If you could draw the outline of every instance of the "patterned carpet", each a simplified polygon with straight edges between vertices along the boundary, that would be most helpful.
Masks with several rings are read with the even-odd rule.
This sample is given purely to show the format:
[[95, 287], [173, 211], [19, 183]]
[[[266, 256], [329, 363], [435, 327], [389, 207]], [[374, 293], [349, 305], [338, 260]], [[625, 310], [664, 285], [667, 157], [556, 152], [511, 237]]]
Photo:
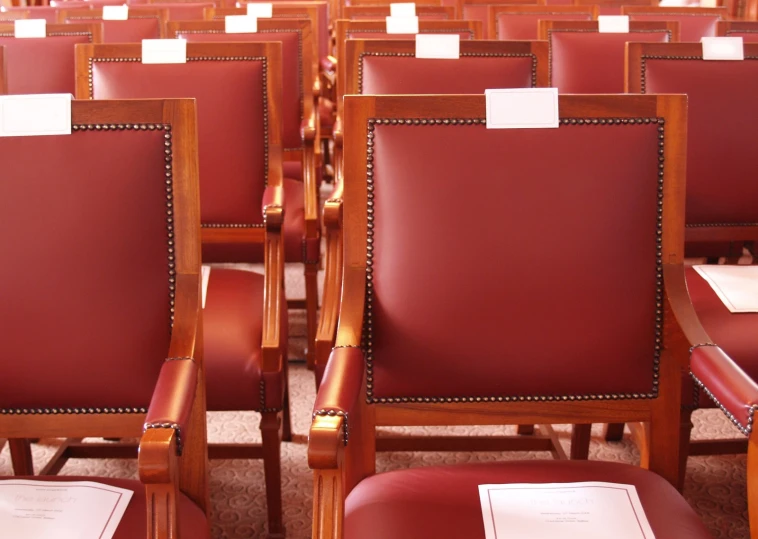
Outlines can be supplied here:
[[[711, 530], [716, 539], [748, 539], [745, 479], [745, 456], [690, 457], [684, 494]], [[213, 537], [219, 539], [237, 539], [262, 537], [265, 529], [265, 495], [262, 463], [258, 461], [214, 461], [210, 467]], [[284, 515], [287, 537], [291, 539], [306, 539], [310, 537], [312, 499], [312, 476], [307, 466], [305, 442], [310, 422], [311, 408], [315, 395], [313, 376], [300, 362], [292, 365], [290, 385], [295, 442], [284, 444], [282, 452]], [[550, 453], [380, 453], [377, 458], [377, 468], [379, 472], [415, 466], [478, 462], [511, 459], [550, 459]], [[211, 413], [209, 417], [209, 440], [214, 441], [259, 441], [258, 420], [255, 413]], [[61, 475], [96, 475], [114, 477], [136, 477], [136, 462], [116, 459], [100, 461], [78, 459], [69, 461]], [[595, 425], [590, 458], [635, 463], [638, 459], [637, 450], [627, 437], [620, 443], [606, 443], [601, 437], [601, 425]], [[696, 412], [694, 436], [701, 438], [731, 436], [741, 436], [717, 409]], [[305, 332], [304, 315], [292, 312], [290, 358], [302, 358]], [[39, 468], [57, 447], [57, 440], [43, 440], [34, 447], [35, 465]], [[469, 434], [504, 433], [503, 429], [490, 427], [457, 427], [446, 431], [452, 434]], [[293, 268], [288, 271], [287, 287], [289, 297], [297, 297], [300, 283], [299, 270]], [[0, 475], [8, 475], [11, 471], [9, 453], [6, 447], [0, 454]], [[556, 426], [564, 445], [568, 447], [568, 426]], [[405, 432], [440, 432], [432, 428], [398, 429]], [[514, 428], [505, 428], [507, 434], [516, 433]]]

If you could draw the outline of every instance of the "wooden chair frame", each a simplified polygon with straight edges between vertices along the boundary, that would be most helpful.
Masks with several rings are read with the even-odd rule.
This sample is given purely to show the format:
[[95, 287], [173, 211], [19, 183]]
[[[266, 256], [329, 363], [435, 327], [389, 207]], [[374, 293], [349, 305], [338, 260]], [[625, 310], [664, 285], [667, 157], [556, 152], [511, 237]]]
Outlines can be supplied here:
[[590, 6], [594, 5], [598, 6], [598, 9], [603, 8], [617, 8], [621, 9], [622, 6], [646, 6], [657, 7], [659, 3], [658, 0], [572, 0], [572, 5], [577, 6]]
[[[643, 451], [641, 465], [678, 485], [679, 411], [681, 400], [681, 372], [688, 364], [688, 345], [686, 337], [697, 339], [702, 331], [688, 298], [683, 269], [683, 224], [686, 129], [686, 98], [682, 96], [560, 96], [561, 118], [664, 117], [667, 137], [664, 152], [662, 270], [665, 284], [663, 334], [658, 397], [651, 399], [485, 402], [391, 402], [367, 403], [366, 374], [361, 349], [366, 306], [367, 266], [366, 254], [367, 220], [367, 127], [369, 119], [430, 118], [448, 118], [453, 111], [456, 117], [480, 119], [485, 117], [485, 100], [483, 96], [347, 96], [345, 100], [346, 138], [350, 140], [345, 159], [345, 197], [350, 203], [344, 209], [344, 220], [350, 224], [350, 233], [345, 240], [343, 285], [336, 344], [327, 373], [329, 390], [318, 398], [310, 432], [308, 452], [309, 464], [314, 471], [313, 538], [341, 538], [345, 497], [360, 480], [375, 473], [376, 427], [382, 425], [422, 425], [528, 423], [589, 423], [604, 419], [625, 417], [629, 421], [651, 422], [647, 433], [648, 451]], [[322, 398], [330, 402], [327, 408], [320, 408]]]
[[[58, 13], [58, 21], [62, 24], [67, 24], [67, 21], [73, 21], [82, 20], [91, 21], [102, 20], [103, 8], [93, 8], [89, 9], [83, 8], [76, 8], [74, 9], [61, 9]], [[166, 38], [166, 23], [169, 18], [169, 14], [168, 9], [160, 9], [140, 7], [136, 10], [129, 10], [128, 19], [157, 19], [159, 23], [160, 38]]]
[[[383, 20], [390, 15], [390, 6], [389, 5], [353, 5], [343, 7], [343, 18], [350, 20], [369, 20], [368, 17], [372, 19]], [[456, 17], [456, 8], [452, 6], [419, 5], [415, 8], [420, 20], [425, 20], [424, 15], [440, 15], [440, 19], [435, 18], [430, 20], [454, 20]]]
[[[82, 35], [88, 35], [91, 43], [102, 43], [103, 35], [102, 24], [47, 24], [46, 29], [47, 37]], [[14, 37], [14, 24], [0, 23], [0, 37]]]
[[7, 94], [7, 71], [5, 57], [5, 47], [0, 44], [0, 95], [4, 95]]
[[[351, 6], [370, 6], [374, 7], [379, 6], [387, 6], [388, 8], [392, 0], [349, 0]], [[343, 10], [348, 7], [345, 0], [336, 0], [337, 4], [337, 10], [330, 10], [330, 15], [332, 22], [337, 19], [345, 18]], [[441, 0], [421, 0], [420, 2], [416, 2], [416, 7], [417, 9], [422, 6], [437, 6], [450, 5], [445, 3]]]
[[[483, 39], [494, 39], [489, 32], [491, 24], [489, 13], [489, 6], [496, 5], [525, 5], [542, 6], [547, 5], [547, 0], [456, 0], [457, 4], [457, 10], [460, 19], [469, 20], [477, 20], [482, 23]], [[486, 12], [485, 17], [483, 21], [475, 15], [467, 14], [465, 6], [473, 6], [485, 8]]]
[[[258, 19], [258, 32], [290, 32], [297, 33], [300, 39], [302, 108], [301, 125], [301, 148], [284, 148], [282, 153], [283, 161], [301, 161], [303, 172], [304, 204], [305, 221], [304, 256], [303, 260], [306, 290], [306, 299], [287, 300], [289, 308], [306, 309], [308, 347], [306, 356], [307, 364], [312, 367], [314, 360], [314, 347], [318, 315], [318, 272], [321, 264], [320, 247], [319, 197], [316, 170], [317, 106], [314, 96], [314, 88], [319, 88], [313, 72], [311, 55], [313, 50], [310, 20], [296, 19]], [[167, 23], [167, 32], [169, 39], [184, 34], [224, 34], [225, 21], [221, 20], [212, 21], [176, 21]], [[203, 229], [204, 237], [214, 235], [219, 229]], [[240, 37], [240, 41], [244, 41], [244, 37]]]
[[[172, 395], [177, 409], [191, 410], [187, 432], [180, 433], [183, 449], [179, 458], [179, 431], [172, 427], [145, 426], [151, 415], [151, 406], [146, 413], [0, 413], [0, 437], [8, 437], [12, 448], [20, 446], [29, 451], [23, 440], [38, 437], [140, 437], [138, 466], [140, 479], [145, 486], [148, 500], [147, 537], [166, 539], [176, 536], [178, 525], [177, 497], [180, 489], [208, 515], [209, 511], [205, 409], [205, 386], [203, 372], [200, 278], [199, 203], [196, 116], [194, 101], [185, 99], [114, 101], [72, 101], [72, 124], [78, 125], [126, 124], [171, 125], [173, 146], [178, 150], [172, 154], [173, 192], [176, 207], [183, 209], [174, 213], [177, 247], [174, 322], [167, 357], [191, 358], [195, 361], [165, 362], [155, 386]], [[166, 365], [181, 363], [188, 376], [196, 376], [196, 385], [190, 389], [178, 386]], [[32, 461], [30, 453], [19, 457]]]
[[592, 20], [597, 20], [598, 12], [597, 6], [575, 6], [553, 5], [537, 5], [533, 6], [525, 5], [514, 6], [502, 5], [490, 5], [488, 14], [489, 34], [492, 39], [500, 39], [497, 21], [500, 14], [506, 14], [514, 16], [523, 15], [545, 15], [547, 20], [552, 15], [565, 15], [569, 14], [584, 15], [589, 15]]
[[30, 15], [29, 10], [14, 10], [12, 11], [6, 11], [0, 12], [0, 22], [6, 22], [18, 20], [28, 19]]
[[718, 22], [718, 27], [717, 31], [719, 36], [728, 37], [733, 33], [753, 33], [758, 34], [758, 21], [729, 21], [723, 20]]

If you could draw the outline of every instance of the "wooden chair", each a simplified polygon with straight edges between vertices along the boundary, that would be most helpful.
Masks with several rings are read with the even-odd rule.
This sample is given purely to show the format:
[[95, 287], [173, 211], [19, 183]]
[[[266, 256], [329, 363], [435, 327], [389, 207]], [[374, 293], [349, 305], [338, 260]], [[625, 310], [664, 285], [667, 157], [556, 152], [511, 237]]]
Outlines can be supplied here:
[[537, 6], [516, 6], [490, 5], [487, 18], [489, 23], [489, 35], [491, 39], [506, 40], [534, 40], [538, 38], [538, 21], [543, 19], [548, 20], [596, 20], [598, 15], [597, 6]]
[[6, 48], [6, 62], [7, 92], [13, 94], [75, 93], [74, 45], [81, 43], [99, 43], [102, 39], [102, 28], [100, 24], [47, 24], [47, 38], [14, 38], [14, 24], [0, 23], [0, 45]]
[[215, 7], [213, 2], [185, 2], [149, 2], [145, 4], [134, 4], [130, 5], [130, 9], [137, 13], [145, 9], [154, 9], [167, 10], [168, 17], [164, 22], [173, 21], [198, 20], [203, 19], [205, 9]]
[[[307, 320], [308, 365], [313, 366], [313, 354], [318, 312], [318, 273], [320, 265], [320, 235], [318, 187], [316, 168], [315, 146], [317, 123], [315, 116], [313, 89], [315, 84], [311, 58], [312, 48], [311, 22], [300, 19], [258, 19], [258, 33], [242, 34], [225, 34], [225, 21], [189, 21], [168, 23], [168, 37], [182, 37], [191, 42], [241, 42], [279, 41], [283, 43], [283, 130], [282, 134], [284, 183], [289, 209], [283, 229], [286, 262], [303, 262], [304, 268], [306, 295], [305, 300], [289, 300], [290, 308], [305, 308]], [[204, 251], [204, 260], [215, 262], [243, 261], [252, 262], [261, 261], [260, 255], [244, 247], [232, 244], [216, 245]]]
[[45, 19], [48, 24], [56, 24], [58, 20], [57, 17], [57, 8], [46, 6], [25, 6], [23, 7], [7, 7], [5, 12], [0, 14], [0, 20], [16, 20], [10, 17], [12, 17], [14, 13], [22, 13], [26, 15], [20, 18]]
[[598, 6], [599, 15], [620, 15], [622, 6], [658, 6], [660, 0], [572, 0], [572, 5], [579, 6], [590, 6], [594, 5]]
[[458, 12], [461, 18], [465, 20], [481, 21], [483, 32], [483, 39], [494, 39], [489, 30], [491, 25], [489, 18], [489, 10], [490, 6], [520, 5], [545, 5], [545, 0], [457, 0], [458, 4]]
[[629, 34], [598, 32], [598, 21], [562, 21], [540, 20], [539, 25], [539, 38], [548, 41], [550, 52], [550, 85], [558, 88], [561, 93], [623, 93], [625, 46], [627, 42], [664, 42], [679, 41], [679, 26], [677, 22], [629, 22]]
[[[393, 0], [338, 0], [337, 10], [330, 10], [332, 22], [337, 19], [345, 18], [343, 11], [345, 7], [368, 6], [388, 6], [395, 1]], [[445, 2], [442, 0], [420, 0], [419, 2], [415, 2], [417, 8], [424, 6], [437, 6], [454, 5]], [[456, 2], [459, 0], [453, 0]]]
[[287, 201], [281, 171], [281, 45], [277, 43], [187, 43], [187, 64], [141, 64], [141, 45], [103, 45], [77, 48], [77, 97], [83, 99], [113, 99], [179, 95], [197, 98], [198, 110], [201, 212], [203, 255], [209, 247], [230, 242], [264, 250], [265, 271], [263, 275], [241, 270], [214, 268], [210, 273], [204, 317], [204, 352], [206, 360], [207, 409], [212, 411], [243, 410], [260, 412], [262, 444], [212, 444], [209, 453], [211, 458], [264, 458], [270, 537], [282, 537], [280, 450], [282, 437], [290, 438], [287, 380], [287, 317], [283, 275], [284, 250], [281, 231]]
[[719, 21], [717, 31], [718, 35], [726, 37], [742, 37], [744, 43], [753, 43], [758, 42], [758, 22], [754, 21]]
[[127, 20], [102, 20], [102, 7], [92, 9], [61, 9], [58, 14], [59, 23], [101, 23], [103, 28], [103, 43], [131, 43], [140, 42], [144, 39], [156, 39], [165, 37], [165, 23], [168, 19], [168, 10], [162, 9], [139, 8], [138, 10], [130, 10]]
[[[686, 140], [686, 98], [682, 96], [561, 96], [559, 129], [485, 129], [485, 96], [349, 96], [345, 97], [346, 140], [345, 177], [345, 271], [337, 340], [315, 402], [308, 449], [309, 466], [314, 470], [313, 538], [483, 538], [478, 484], [607, 481], [634, 485], [657, 539], [708, 538], [710, 534], [672, 484], [678, 484], [678, 435], [681, 371], [687, 365], [688, 348], [677, 320], [698, 326], [686, 295], [682, 263], [684, 159]], [[643, 470], [631, 465], [594, 461], [525, 461], [419, 468], [375, 474], [375, 428], [382, 425], [504, 424], [509, 422], [586, 423], [613, 416], [648, 421], [650, 451], [642, 456]], [[534, 234], [554, 236], [565, 249], [558, 269]], [[587, 264], [598, 245], [609, 246], [601, 264]], [[492, 227], [502, 231], [498, 249], [482, 231]], [[460, 192], [460, 178], [467, 177], [466, 196]], [[472, 259], [472, 252], [487, 260], [485, 265]], [[607, 169], [618, 173], [609, 183]], [[451, 240], [467, 248], [451, 248]]]
[[[364, 6], [347, 6], [343, 8], [343, 18], [350, 20], [380, 20], [384, 21], [387, 16], [390, 16], [390, 5], [366, 5]], [[440, 6], [420, 5], [416, 7], [416, 13], [420, 20], [424, 19], [433, 20], [454, 20], [456, 9], [452, 6]]]
[[[0, 382], [0, 438], [65, 437], [139, 437], [139, 480], [75, 477], [59, 478], [71, 481], [91, 480], [135, 491], [113, 538], [211, 538], [207, 519], [209, 506], [201, 318], [197, 140], [194, 103], [189, 100], [146, 100], [142, 101], [72, 102], [72, 135], [0, 138], [4, 181], [0, 182], [0, 198], [5, 208], [0, 214], [0, 227], [8, 233], [0, 241], [4, 254], [25, 264], [6, 263], [0, 271], [0, 318], [3, 328], [3, 355]], [[26, 454], [27, 473], [31, 471], [31, 453]], [[32, 297], [36, 309], [25, 308]]]
[[10, 22], [21, 19], [29, 19], [29, 10], [14, 10], [12, 11], [4, 11], [0, 12], [0, 22]]
[[686, 7], [622, 6], [622, 14], [629, 16], [631, 21], [678, 21], [680, 26], [680, 41], [685, 42], [700, 42], [701, 37], [712, 37], [717, 35], [717, 28], [718, 22], [727, 18], [727, 11], [726, 7], [710, 8]]

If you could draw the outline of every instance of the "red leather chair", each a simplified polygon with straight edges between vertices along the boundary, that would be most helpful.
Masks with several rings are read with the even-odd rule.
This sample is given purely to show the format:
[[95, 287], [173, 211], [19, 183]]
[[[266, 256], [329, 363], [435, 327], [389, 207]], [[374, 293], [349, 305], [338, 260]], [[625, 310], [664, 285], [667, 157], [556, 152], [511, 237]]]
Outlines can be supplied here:
[[[46, 6], [26, 6], [22, 7], [6, 7], [6, 13], [0, 13], [0, 20], [16, 20], [11, 18], [14, 13], [21, 13], [26, 15], [20, 18], [45, 19], [48, 24], [56, 24], [58, 20], [57, 17], [58, 8]], [[5, 19], [4, 16], [11, 16]]]
[[[345, 272], [337, 341], [316, 399], [308, 449], [309, 465], [314, 471], [314, 538], [484, 538], [478, 484], [607, 481], [635, 485], [656, 539], [707, 538], [712, 537], [673, 485], [678, 482], [678, 429], [682, 371], [689, 351], [677, 319], [698, 324], [685, 295], [682, 262], [684, 159], [686, 148], [686, 98], [682, 96], [561, 96], [559, 129], [485, 129], [485, 96], [434, 96], [346, 96], [345, 205]], [[375, 474], [375, 427], [385, 425], [501, 424], [510, 421], [584, 423], [609, 416], [650, 421], [650, 451], [642, 467], [598, 461], [516, 461], [459, 466], [425, 467]], [[534, 234], [555, 237], [565, 248], [557, 269]], [[607, 246], [602, 264], [587, 263], [599, 245]], [[482, 231], [494, 227], [501, 231], [496, 247]], [[467, 177], [466, 194], [460, 192], [460, 178]], [[450, 241], [466, 245], [466, 249], [450, 249]], [[609, 168], [617, 174], [609, 183]]]
[[753, 43], [758, 42], [758, 22], [754, 21], [719, 21], [717, 31], [718, 36], [729, 37], [742, 37], [744, 43]]
[[194, 103], [189, 100], [148, 100], [144, 101], [72, 102], [72, 135], [0, 138], [4, 177], [0, 185], [0, 227], [7, 232], [0, 241], [0, 248], [10, 262], [0, 268], [0, 322], [3, 328], [2, 376], [0, 380], [0, 437], [122, 436], [139, 438], [139, 480], [79, 477], [59, 478], [69, 481], [92, 480], [134, 491], [114, 539], [175, 537], [209, 539], [203, 353], [196, 347], [201, 341], [200, 259], [198, 209], [197, 146]]
[[[338, 9], [330, 11], [332, 21], [339, 19], [345, 18], [343, 9], [346, 7], [357, 6], [388, 6], [394, 1], [390, 0], [341, 0], [336, 4]], [[425, 6], [442, 6], [448, 5], [444, 1], [436, 0], [422, 0], [416, 3], [416, 7]]]
[[680, 41], [685, 42], [700, 42], [701, 37], [712, 37], [717, 35], [717, 26], [719, 21], [727, 18], [727, 9], [723, 7], [711, 8], [689, 7], [663, 7], [641, 6], [624, 6], [621, 13], [629, 16], [631, 21], [678, 21], [680, 26]]
[[597, 21], [562, 21], [540, 20], [539, 25], [539, 39], [547, 40], [550, 48], [550, 85], [558, 88], [561, 93], [622, 93], [624, 86], [624, 75], [625, 47], [627, 42], [666, 42], [679, 41], [679, 25], [675, 22], [629, 22], [629, 34], [615, 33], [599, 33]]
[[264, 249], [265, 274], [216, 267], [211, 271], [204, 314], [204, 350], [208, 411], [247, 410], [260, 412], [262, 444], [212, 444], [210, 458], [264, 458], [270, 537], [282, 537], [280, 450], [281, 438], [290, 436], [287, 382], [287, 314], [283, 280], [284, 249], [280, 231], [285, 203], [281, 169], [280, 115], [281, 93], [281, 46], [277, 43], [187, 43], [187, 64], [141, 64], [141, 45], [113, 45], [85, 46], [77, 48], [78, 99], [148, 98], [158, 96], [194, 97], [198, 104], [202, 240], [203, 251], [221, 243], [236, 242], [243, 247]]
[[55, 25], [47, 24], [47, 38], [15, 38], [13, 24], [0, 24], [0, 46], [4, 46], [6, 50], [7, 92], [13, 94], [75, 93], [75, 66], [74, 45], [81, 43], [99, 43], [102, 39], [102, 28], [100, 24]]
[[151, 9], [142, 7], [137, 10], [130, 10], [127, 20], [102, 20], [102, 8], [88, 9], [61, 9], [58, 15], [60, 23], [101, 23], [103, 27], [103, 43], [133, 43], [140, 42], [144, 39], [156, 39], [165, 37], [165, 22], [168, 18], [168, 11], [164, 9]]
[[545, 5], [545, 0], [458, 0], [458, 12], [463, 20], [471, 20], [481, 22], [483, 31], [483, 39], [496, 39], [490, 32], [489, 7], [495, 5]]
[[[384, 21], [386, 17], [390, 15], [391, 10], [389, 5], [368, 5], [364, 6], [346, 6], [342, 8], [343, 18], [350, 20], [380, 20]], [[421, 5], [416, 7], [416, 14], [420, 19], [439, 20], [455, 20], [455, 7], [451, 6], [435, 6]]]
[[587, 6], [598, 5], [599, 15], [620, 15], [622, 6], [658, 6], [660, 0], [572, 0], [572, 5], [579, 6]]
[[[302, 262], [304, 266], [306, 296], [305, 300], [289, 300], [291, 308], [305, 308], [307, 319], [308, 363], [312, 366], [318, 307], [318, 272], [320, 265], [320, 226], [318, 212], [318, 184], [316, 174], [315, 142], [317, 125], [313, 103], [314, 74], [311, 68], [311, 23], [301, 19], [258, 19], [258, 33], [240, 34], [225, 34], [225, 21], [189, 21], [168, 23], [168, 37], [182, 37], [191, 42], [243, 42], [282, 41], [284, 78], [283, 89], [282, 130], [284, 186], [288, 204], [288, 214], [283, 228], [286, 262]], [[261, 262], [260, 254], [243, 246], [229, 243], [210, 246], [204, 250], [204, 260], [211, 262]]]
[[506, 40], [536, 40], [538, 36], [538, 21], [542, 19], [557, 20], [597, 20], [597, 6], [557, 6], [553, 5], [543, 6], [513, 6], [493, 5], [489, 7], [488, 20], [490, 25], [489, 34], [491, 39]]
[[130, 5], [130, 9], [137, 13], [144, 9], [165, 9], [168, 13], [168, 17], [165, 22], [172, 21], [197, 20], [203, 20], [204, 9], [214, 7], [213, 2], [188, 2], [151, 2], [144, 4]]

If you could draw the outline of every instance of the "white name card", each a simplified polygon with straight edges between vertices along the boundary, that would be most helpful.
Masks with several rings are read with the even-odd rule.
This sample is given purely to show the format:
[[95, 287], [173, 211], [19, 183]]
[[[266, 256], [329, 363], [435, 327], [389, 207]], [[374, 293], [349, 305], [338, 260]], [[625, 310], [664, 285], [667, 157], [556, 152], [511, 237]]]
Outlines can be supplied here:
[[42, 38], [46, 37], [46, 19], [20, 19], [14, 21], [14, 37], [19, 38]]
[[689, 4], [689, 0], [661, 0], [658, 7], [687, 7]]
[[257, 17], [246, 15], [233, 15], [225, 17], [225, 33], [257, 33]]
[[418, 20], [418, 16], [408, 17], [398, 17], [388, 16], [386, 19], [386, 33], [391, 34], [418, 34], [419, 30]]
[[416, 16], [416, 7], [415, 3], [390, 3], [390, 15], [393, 17], [411, 17]]
[[202, 308], [205, 308], [206, 304], [207, 291], [210, 277], [211, 267], [206, 265], [201, 265], [201, 288]]
[[71, 102], [74, 97], [70, 94], [36, 94], [32, 95], [16, 95], [0, 96], [0, 137], [23, 136], [65, 135], [71, 134]]
[[743, 37], [703, 37], [701, 40], [703, 51], [703, 60], [744, 60]]
[[598, 29], [600, 33], [629, 33], [629, 16], [602, 16], [598, 16]]
[[459, 59], [460, 55], [460, 35], [456, 34], [417, 34], [415, 42], [416, 43], [415, 58], [441, 59]]
[[557, 88], [529, 88], [525, 89], [485, 89], [486, 107], [486, 128], [491, 129], [555, 128], [559, 127], [558, 92]]
[[114, 6], [116, 5], [106, 5], [102, 7], [102, 20], [127, 20], [129, 10], [128, 5]]
[[273, 7], [272, 3], [253, 2], [247, 4], [247, 15], [258, 18], [273, 18]]
[[700, 0], [699, 5], [701, 7], [718, 7], [718, 3], [717, 0]]
[[187, 41], [183, 39], [142, 39], [142, 64], [171, 64], [186, 63], [187, 59], [186, 51]]

